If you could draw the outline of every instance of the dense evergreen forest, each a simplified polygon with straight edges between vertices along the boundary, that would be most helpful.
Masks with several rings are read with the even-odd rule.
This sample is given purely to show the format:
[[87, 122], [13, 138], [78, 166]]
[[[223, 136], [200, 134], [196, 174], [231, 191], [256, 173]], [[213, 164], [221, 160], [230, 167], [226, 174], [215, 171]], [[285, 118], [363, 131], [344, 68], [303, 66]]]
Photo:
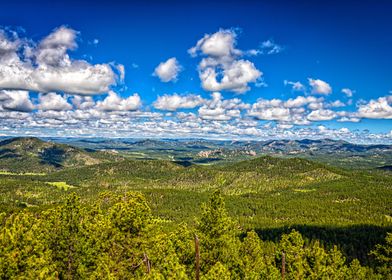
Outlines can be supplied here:
[[392, 234], [388, 234], [385, 244], [376, 246], [370, 253], [377, 263], [374, 269], [361, 265], [357, 259], [348, 262], [337, 246], [326, 248], [319, 240], [307, 240], [297, 231], [293, 230], [288, 234], [283, 234], [278, 242], [262, 241], [255, 231], [242, 232], [237, 221], [228, 215], [223, 198], [219, 191], [215, 191], [207, 203], [202, 205], [200, 215], [194, 228], [182, 223], [173, 231], [164, 231], [166, 221], [154, 216], [146, 200], [140, 193], [130, 192], [119, 195], [108, 192], [102, 193], [97, 201], [91, 205], [84, 205], [75, 194], [69, 195], [64, 202], [57, 206], [39, 213], [24, 211], [10, 215], [2, 215], [2, 226], [0, 232], [0, 279], [196, 279], [256, 279], [385, 279], [391, 276], [392, 246]]
[[[21, 149], [22, 145], [8, 146], [2, 156], [6, 157], [0, 176], [0, 279], [283, 279], [385, 279], [392, 279], [392, 176], [389, 171], [344, 169], [298, 158], [287, 159], [264, 156], [248, 160], [208, 166], [194, 165], [186, 166], [172, 161], [158, 160], [130, 160], [116, 155], [46, 144], [43, 148], [35, 139], [27, 139], [36, 152]], [[45, 147], [56, 150], [61, 156], [56, 157], [55, 168], [49, 160], [42, 161]]]

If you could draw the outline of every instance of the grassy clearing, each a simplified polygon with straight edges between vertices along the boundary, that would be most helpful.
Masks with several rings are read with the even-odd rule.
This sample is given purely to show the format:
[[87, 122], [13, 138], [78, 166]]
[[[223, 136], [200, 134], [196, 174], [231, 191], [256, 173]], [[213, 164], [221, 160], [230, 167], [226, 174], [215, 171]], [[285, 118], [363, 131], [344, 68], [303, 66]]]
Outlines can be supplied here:
[[316, 189], [294, 189], [293, 191], [295, 192], [306, 193], [316, 191]]
[[6, 175], [23, 176], [44, 176], [48, 174], [45, 173], [39, 173], [31, 172], [21, 173], [17, 173], [6, 171], [0, 171], [0, 175]]
[[65, 182], [61, 181], [59, 182], [45, 182], [48, 184], [57, 188], [61, 190], [68, 191], [69, 189], [73, 189], [77, 187], [68, 184]]

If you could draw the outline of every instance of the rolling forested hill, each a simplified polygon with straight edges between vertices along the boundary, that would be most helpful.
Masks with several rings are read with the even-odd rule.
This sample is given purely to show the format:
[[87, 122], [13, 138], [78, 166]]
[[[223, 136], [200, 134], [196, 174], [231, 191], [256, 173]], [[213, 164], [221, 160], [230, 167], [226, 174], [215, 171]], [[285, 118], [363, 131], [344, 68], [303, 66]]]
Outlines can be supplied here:
[[34, 137], [20, 137], [18, 138], [7, 139], [0, 142], [0, 171], [5, 171], [17, 173], [33, 173], [48, 172], [69, 167], [92, 165], [111, 160], [115, 160], [120, 157], [108, 153], [96, 152], [92, 150], [87, 150], [68, 145], [51, 142], [46, 142]]

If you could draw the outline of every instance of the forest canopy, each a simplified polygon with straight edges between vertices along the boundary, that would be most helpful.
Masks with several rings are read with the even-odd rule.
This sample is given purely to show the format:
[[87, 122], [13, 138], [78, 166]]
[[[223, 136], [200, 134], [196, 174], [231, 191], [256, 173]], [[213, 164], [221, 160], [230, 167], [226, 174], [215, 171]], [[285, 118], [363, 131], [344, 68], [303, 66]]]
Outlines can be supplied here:
[[[327, 248], [317, 240], [308, 241], [297, 231], [293, 230], [288, 234], [283, 234], [278, 242], [263, 241], [255, 231], [241, 232], [237, 221], [229, 216], [221, 192], [215, 191], [207, 202], [201, 205], [201, 213], [194, 225], [181, 224], [175, 231], [167, 231], [164, 227], [165, 221], [153, 215], [145, 198], [139, 192], [130, 192], [119, 194], [107, 192], [101, 193], [99, 199], [92, 205], [83, 203], [77, 195], [71, 194], [59, 205], [48, 210], [37, 212], [23, 211], [9, 215], [2, 214], [0, 233], [0, 279], [195, 279], [196, 273], [200, 273], [200, 279], [282, 279], [283, 274], [286, 279], [385, 279], [391, 275], [392, 234], [389, 234], [384, 244], [377, 245], [372, 252], [377, 263], [373, 268], [361, 265], [357, 258], [349, 262], [337, 246]], [[199, 266], [196, 265], [195, 236], [199, 242]]]

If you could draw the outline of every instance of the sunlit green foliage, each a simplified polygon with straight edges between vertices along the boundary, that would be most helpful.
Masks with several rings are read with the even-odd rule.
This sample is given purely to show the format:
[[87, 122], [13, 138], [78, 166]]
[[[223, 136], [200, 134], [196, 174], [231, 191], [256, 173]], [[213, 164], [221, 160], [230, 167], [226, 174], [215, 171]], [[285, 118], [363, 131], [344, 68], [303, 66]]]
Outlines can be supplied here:
[[[238, 223], [228, 215], [222, 195], [217, 190], [203, 206], [196, 227], [189, 226], [182, 224], [177, 230], [168, 232], [163, 229], [163, 221], [153, 215], [145, 199], [140, 193], [132, 192], [123, 194], [103, 193], [93, 205], [83, 203], [77, 195], [71, 193], [60, 205], [35, 215], [26, 210], [6, 217], [3, 213], [0, 231], [0, 279], [7, 279], [195, 279], [195, 250], [193, 240], [196, 233], [200, 241], [200, 249], [201, 279], [281, 279], [281, 269], [284, 264], [285, 279], [382, 279], [389, 276], [391, 234], [387, 237], [386, 244], [377, 246], [374, 252], [379, 262], [378, 274], [368, 267], [361, 266], [357, 259], [349, 263], [336, 246], [328, 250], [317, 241], [307, 243], [299, 232], [295, 231], [283, 235], [277, 243], [262, 241], [254, 231], [249, 231], [243, 239], [239, 234]], [[281, 262], [284, 254], [285, 262]]]

